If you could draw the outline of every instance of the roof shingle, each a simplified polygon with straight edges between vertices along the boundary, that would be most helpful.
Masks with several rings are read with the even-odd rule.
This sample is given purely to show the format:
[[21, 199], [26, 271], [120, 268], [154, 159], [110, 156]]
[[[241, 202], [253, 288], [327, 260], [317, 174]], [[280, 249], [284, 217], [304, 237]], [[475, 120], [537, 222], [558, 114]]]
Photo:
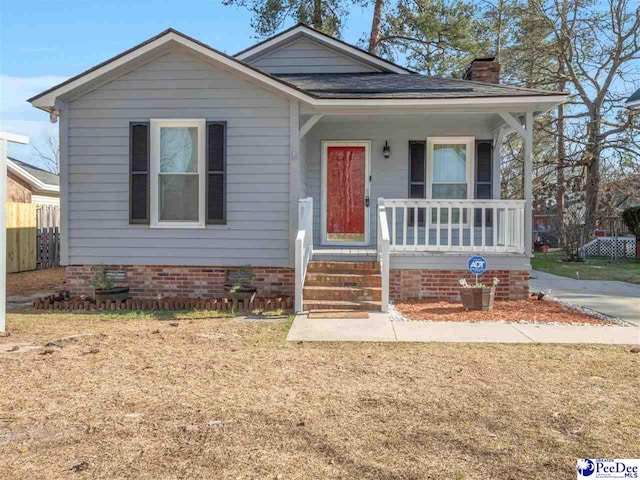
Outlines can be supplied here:
[[411, 74], [401, 75], [393, 73], [317, 73], [315, 74], [287, 74], [277, 75], [278, 78], [318, 98], [337, 98], [341, 99], [356, 98], [424, 98], [428, 99], [449, 98], [535, 96], [544, 96], [561, 94], [556, 92], [529, 89], [518, 87], [439, 77], [429, 77], [417, 74]]

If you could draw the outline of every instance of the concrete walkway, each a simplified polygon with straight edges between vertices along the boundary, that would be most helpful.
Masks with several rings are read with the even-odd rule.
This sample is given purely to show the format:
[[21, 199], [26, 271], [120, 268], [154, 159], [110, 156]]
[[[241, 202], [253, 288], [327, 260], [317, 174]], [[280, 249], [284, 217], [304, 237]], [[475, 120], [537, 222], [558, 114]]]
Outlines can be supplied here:
[[611, 316], [620, 318], [640, 328], [640, 286], [624, 282], [614, 281], [586, 280], [577, 280], [538, 271], [531, 271], [531, 290], [549, 293], [553, 297], [579, 305]]
[[584, 344], [640, 345], [640, 327], [608, 326], [540, 325], [493, 323], [409, 322], [392, 322], [386, 314], [375, 312], [367, 319], [308, 319], [306, 314], [297, 315], [287, 337], [287, 341], [304, 341], [347, 342], [351, 341], [368, 342], [459, 342], [482, 343], [537, 343]]

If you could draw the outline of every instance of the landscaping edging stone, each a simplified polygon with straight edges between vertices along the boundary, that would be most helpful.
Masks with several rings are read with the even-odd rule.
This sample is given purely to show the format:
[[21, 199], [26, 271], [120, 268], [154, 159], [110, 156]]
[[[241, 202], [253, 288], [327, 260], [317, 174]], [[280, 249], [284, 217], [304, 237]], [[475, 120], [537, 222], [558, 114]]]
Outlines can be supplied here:
[[289, 310], [293, 308], [293, 298], [289, 296], [267, 297], [257, 297], [253, 301], [224, 298], [190, 298], [170, 297], [155, 299], [129, 299], [122, 301], [107, 300], [99, 303], [92, 298], [84, 297], [70, 297], [67, 291], [33, 301], [33, 308], [37, 310], [95, 311], [150, 310], [206, 310], [230, 312], [250, 312], [254, 310]]

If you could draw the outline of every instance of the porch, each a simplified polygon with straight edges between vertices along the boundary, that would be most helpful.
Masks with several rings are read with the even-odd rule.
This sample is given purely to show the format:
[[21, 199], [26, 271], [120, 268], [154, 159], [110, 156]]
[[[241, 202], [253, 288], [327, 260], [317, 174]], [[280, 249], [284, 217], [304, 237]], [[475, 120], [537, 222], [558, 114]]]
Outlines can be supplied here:
[[[430, 275], [428, 282], [436, 283], [440, 272], [466, 271], [466, 261], [473, 253], [488, 256], [498, 275], [509, 275], [509, 271], [525, 272], [528, 278], [531, 232], [531, 139], [532, 113], [512, 114], [507, 112], [482, 110], [459, 112], [451, 111], [411, 112], [390, 112], [371, 114], [325, 112], [300, 116], [298, 171], [293, 173], [298, 179], [299, 205], [298, 228], [292, 236], [295, 240], [296, 298], [298, 312], [303, 308], [303, 294], [307, 266], [311, 260], [330, 262], [374, 262], [381, 277], [380, 306], [385, 312], [390, 298], [403, 287], [393, 288], [393, 278], [422, 274], [422, 282]], [[500, 199], [500, 148], [506, 134], [517, 131], [525, 140], [524, 198], [519, 200]], [[448, 278], [447, 290], [454, 291]]]

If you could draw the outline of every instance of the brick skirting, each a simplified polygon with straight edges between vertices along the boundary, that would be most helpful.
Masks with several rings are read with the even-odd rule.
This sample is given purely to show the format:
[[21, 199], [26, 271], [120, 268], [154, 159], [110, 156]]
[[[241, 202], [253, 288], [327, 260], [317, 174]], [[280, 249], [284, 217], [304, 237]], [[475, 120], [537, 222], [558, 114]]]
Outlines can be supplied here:
[[[390, 296], [392, 300], [407, 299], [436, 298], [459, 301], [459, 279], [464, 278], [470, 283], [475, 283], [475, 276], [465, 270], [393, 269], [390, 272]], [[497, 277], [500, 281], [496, 289], [496, 298], [504, 300], [508, 299], [513, 300], [527, 298], [529, 290], [529, 272], [520, 270], [489, 270], [480, 276], [480, 283], [491, 284], [493, 278]]]
[[[116, 286], [129, 286], [130, 298], [139, 299], [156, 298], [159, 294], [165, 297], [202, 298], [225, 297], [224, 286], [228, 271], [239, 267], [201, 267], [179, 266], [148, 266], [144, 265], [126, 266], [110, 265], [106, 267], [110, 271], [124, 271], [124, 280], [115, 281]], [[265, 297], [290, 295], [294, 295], [294, 270], [290, 268], [266, 267], [253, 267], [255, 278], [254, 283], [258, 288], [257, 295]], [[66, 267], [66, 287], [72, 297], [83, 295], [93, 297], [94, 293], [91, 281], [93, 274], [91, 270], [92, 265], [77, 265]]]

